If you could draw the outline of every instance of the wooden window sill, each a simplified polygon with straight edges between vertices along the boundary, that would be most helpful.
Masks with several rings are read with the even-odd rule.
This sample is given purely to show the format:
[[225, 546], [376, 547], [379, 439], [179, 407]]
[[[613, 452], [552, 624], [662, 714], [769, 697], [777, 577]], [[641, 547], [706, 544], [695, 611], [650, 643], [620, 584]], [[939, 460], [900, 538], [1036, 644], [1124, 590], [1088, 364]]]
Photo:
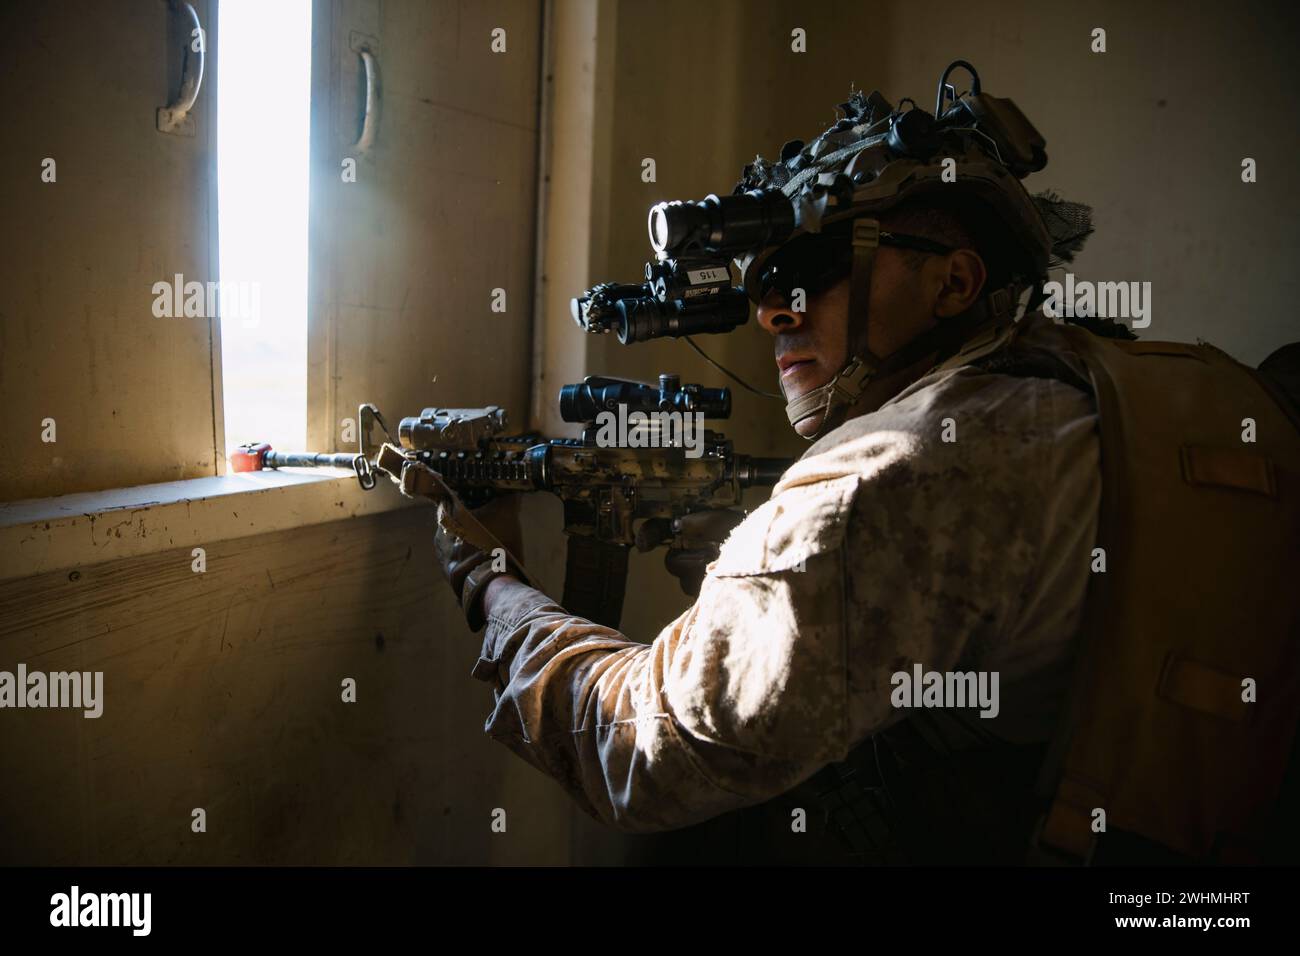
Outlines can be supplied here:
[[210, 543], [392, 510], [410, 504], [386, 479], [370, 492], [362, 492], [352, 472], [344, 469], [284, 469], [169, 482], [127, 488], [0, 503], [0, 581], [178, 548], [203, 547]]

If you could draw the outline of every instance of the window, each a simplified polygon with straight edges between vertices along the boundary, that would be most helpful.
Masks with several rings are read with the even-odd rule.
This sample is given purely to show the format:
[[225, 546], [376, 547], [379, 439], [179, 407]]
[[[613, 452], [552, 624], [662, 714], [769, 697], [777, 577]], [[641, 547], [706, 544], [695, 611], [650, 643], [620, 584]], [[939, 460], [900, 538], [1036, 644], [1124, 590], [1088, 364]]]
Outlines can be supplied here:
[[223, 0], [219, 6], [218, 133], [218, 211], [222, 366], [226, 453], [244, 442], [267, 441], [280, 450], [303, 450], [306, 443], [307, 399], [307, 264], [311, 35], [311, 0]]

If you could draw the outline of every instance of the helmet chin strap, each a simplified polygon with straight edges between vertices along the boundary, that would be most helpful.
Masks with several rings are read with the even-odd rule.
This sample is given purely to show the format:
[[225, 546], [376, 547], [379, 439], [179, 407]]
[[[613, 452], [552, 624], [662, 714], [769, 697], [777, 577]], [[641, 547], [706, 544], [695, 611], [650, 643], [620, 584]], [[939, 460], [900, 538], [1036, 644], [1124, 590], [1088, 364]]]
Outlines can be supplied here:
[[984, 324], [992, 325], [1011, 318], [1016, 302], [1012, 287], [1000, 289], [981, 299], [968, 310], [919, 335], [885, 359], [876, 356], [867, 346], [868, 310], [872, 272], [879, 243], [879, 220], [864, 217], [854, 220], [852, 238], [853, 247], [849, 302], [850, 354], [846, 363], [829, 383], [787, 402], [786, 413], [792, 426], [821, 413], [821, 420], [813, 433], [805, 437], [810, 441], [816, 440], [846, 420], [845, 412], [856, 403], [873, 380], [913, 364], [926, 355], [957, 347]]
[[879, 244], [879, 223], [877, 219], [862, 217], [853, 222], [849, 304], [850, 354], [845, 365], [829, 383], [787, 402], [786, 413], [792, 426], [821, 413], [822, 417], [815, 432], [806, 438], [814, 440], [826, 432], [835, 412], [854, 404], [872, 379], [878, 375], [883, 362], [867, 348], [867, 317], [874, 260]]

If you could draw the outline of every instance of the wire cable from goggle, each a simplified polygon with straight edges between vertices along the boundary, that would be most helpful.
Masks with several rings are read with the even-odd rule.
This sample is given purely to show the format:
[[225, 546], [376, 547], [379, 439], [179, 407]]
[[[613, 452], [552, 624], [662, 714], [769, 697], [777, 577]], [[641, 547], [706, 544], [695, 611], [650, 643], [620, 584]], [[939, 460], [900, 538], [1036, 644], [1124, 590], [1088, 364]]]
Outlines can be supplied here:
[[761, 397], [785, 402], [785, 396], [763, 391], [751, 385], [732, 372], [709, 356], [700, 346], [694, 342], [690, 336], [682, 336], [681, 338], [709, 363], [729, 378], [748, 391]]

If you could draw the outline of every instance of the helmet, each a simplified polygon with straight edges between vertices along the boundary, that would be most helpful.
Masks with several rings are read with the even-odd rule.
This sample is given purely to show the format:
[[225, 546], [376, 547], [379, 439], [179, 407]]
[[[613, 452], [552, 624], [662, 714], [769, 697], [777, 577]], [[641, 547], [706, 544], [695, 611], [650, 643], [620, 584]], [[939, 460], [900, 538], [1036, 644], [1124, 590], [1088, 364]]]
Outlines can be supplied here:
[[[933, 116], [905, 98], [896, 109], [878, 92], [854, 92], [839, 108], [844, 116], [811, 143], [789, 141], [774, 164], [759, 158], [747, 167], [734, 193], [754, 196], [779, 191], [793, 206], [794, 229], [773, 232], [771, 244], [759, 244], [736, 258], [746, 296], [757, 304], [784, 272], [806, 270], [810, 254], [850, 271], [850, 355], [832, 382], [786, 404], [792, 425], [824, 411], [814, 439], [838, 422], [873, 378], [908, 365], [928, 354], [955, 350], [962, 342], [992, 326], [1012, 322], [1020, 295], [1027, 287], [1040, 290], [1049, 266], [1071, 259], [1091, 230], [1090, 209], [1047, 194], [1032, 198], [1020, 181], [1046, 165], [1045, 141], [1012, 101], [983, 94], [975, 68], [960, 59], [943, 71]], [[951, 209], [974, 236], [977, 247], [990, 262], [990, 281], [976, 306], [921, 335], [885, 360], [870, 353], [866, 335], [871, 271], [877, 246], [885, 245], [943, 254], [954, 250], [927, 238], [881, 231], [878, 218], [892, 209], [919, 202]], [[947, 78], [959, 66], [971, 75], [972, 89], [958, 96]]]

